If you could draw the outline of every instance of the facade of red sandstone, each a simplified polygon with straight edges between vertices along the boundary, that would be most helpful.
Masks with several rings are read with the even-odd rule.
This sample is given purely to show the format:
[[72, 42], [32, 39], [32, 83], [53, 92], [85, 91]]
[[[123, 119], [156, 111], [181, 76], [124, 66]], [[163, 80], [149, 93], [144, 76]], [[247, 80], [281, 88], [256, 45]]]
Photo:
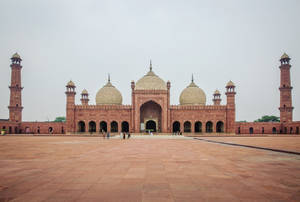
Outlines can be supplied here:
[[170, 92], [171, 84], [168, 80], [167, 84], [152, 71], [152, 65], [150, 62], [150, 70], [146, 75], [136, 82], [131, 81], [132, 96], [131, 105], [123, 105], [121, 93], [112, 85], [109, 78], [106, 85], [98, 91], [96, 98], [96, 105], [90, 105], [89, 100], [88, 93], [85, 89], [81, 94], [81, 104], [75, 104], [76, 88], [75, 84], [71, 80], [66, 86], [66, 122], [22, 122], [22, 106], [21, 63], [22, 60], [18, 54], [14, 54], [11, 60], [12, 62], [11, 66], [12, 72], [11, 76], [9, 114], [9, 119], [5, 120], [0, 120], [0, 128], [5, 129], [7, 134], [20, 133], [47, 134], [77, 133], [124, 132], [129, 132], [138, 133], [148, 131], [164, 133], [180, 132], [187, 133], [221, 133], [252, 134], [277, 134], [281, 133], [288, 134], [299, 134], [300, 122], [293, 122], [292, 114], [293, 110], [291, 93], [292, 89], [290, 82], [290, 59], [285, 53], [280, 60], [281, 84], [279, 88], [280, 92], [280, 122], [265, 123], [251, 122], [242, 123], [235, 121], [235, 85], [230, 81], [226, 86], [226, 96], [227, 100], [226, 105], [221, 105], [221, 94], [217, 89], [213, 95], [213, 105], [206, 105], [206, 97], [204, 92], [195, 84], [193, 78], [190, 85], [181, 92], [179, 105], [170, 105]]

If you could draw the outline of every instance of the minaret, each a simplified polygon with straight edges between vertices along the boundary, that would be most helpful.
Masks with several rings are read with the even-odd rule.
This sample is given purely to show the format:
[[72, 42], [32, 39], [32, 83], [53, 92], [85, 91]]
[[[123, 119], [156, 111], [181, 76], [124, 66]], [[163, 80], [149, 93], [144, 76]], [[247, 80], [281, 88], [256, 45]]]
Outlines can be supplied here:
[[86, 106], [87, 105], [88, 105], [89, 100], [88, 95], [88, 91], [85, 89], [84, 89], [81, 94], [81, 101], [82, 105]]
[[226, 93], [225, 93], [227, 97], [227, 106], [226, 104], [227, 112], [227, 116], [226, 121], [227, 119], [226, 128], [226, 132], [230, 133], [234, 133], [235, 131], [235, 94], [236, 94], [235, 90], [235, 86], [233, 82], [231, 81], [229, 81], [226, 86]]
[[292, 97], [291, 91], [292, 91], [290, 75], [290, 70], [291, 66], [289, 62], [290, 62], [290, 60], [289, 56], [285, 53], [281, 56], [280, 63], [281, 61], [280, 70], [280, 88], [279, 86], [280, 94], [280, 108], [279, 106], [280, 114], [280, 122], [292, 122], [293, 118], [293, 114]]
[[221, 101], [221, 95], [219, 91], [217, 90], [216, 90], [213, 95], [213, 101], [214, 105], [220, 105]]
[[65, 92], [67, 97], [66, 104], [66, 132], [70, 133], [75, 132], [75, 94], [76, 96], [75, 88], [76, 88], [75, 84], [71, 81], [69, 81], [66, 86], [66, 92]]
[[12, 62], [10, 66], [11, 66], [11, 85], [9, 86], [10, 90], [10, 103], [8, 107], [9, 109], [9, 120], [13, 122], [22, 122], [22, 108], [23, 110], [22, 103], [22, 95], [21, 93], [23, 88], [21, 85], [21, 68], [22, 70], [21, 62], [22, 60], [18, 54], [19, 53], [15, 53], [12, 57], [11, 60]]

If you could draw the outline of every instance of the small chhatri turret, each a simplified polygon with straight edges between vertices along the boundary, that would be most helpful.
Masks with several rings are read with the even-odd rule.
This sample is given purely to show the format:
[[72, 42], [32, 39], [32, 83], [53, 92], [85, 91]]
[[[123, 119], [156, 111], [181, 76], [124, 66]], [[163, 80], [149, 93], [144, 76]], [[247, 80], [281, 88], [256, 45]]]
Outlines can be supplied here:
[[219, 90], [216, 90], [213, 95], [213, 99], [214, 105], [220, 105], [221, 101], [221, 92], [220, 94]]
[[88, 105], [89, 100], [88, 95], [88, 91], [85, 89], [84, 89], [81, 94], [81, 101], [82, 105]]
[[281, 64], [289, 64], [290, 58], [285, 52], [281, 57], [280, 60]]

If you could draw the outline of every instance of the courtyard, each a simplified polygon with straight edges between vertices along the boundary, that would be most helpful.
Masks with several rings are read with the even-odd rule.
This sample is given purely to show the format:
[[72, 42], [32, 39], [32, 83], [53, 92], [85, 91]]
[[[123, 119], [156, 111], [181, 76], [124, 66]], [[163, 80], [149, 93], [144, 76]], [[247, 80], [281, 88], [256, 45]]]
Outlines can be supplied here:
[[[117, 137], [106, 139], [99, 137], [72, 137], [60, 136], [56, 137], [24, 136], [2, 136], [0, 140], [0, 201], [122, 201], [300, 201], [300, 137], [293, 136], [289, 137], [203, 137], [199, 138], [170, 136], [162, 137], [134, 137], [130, 139], [122, 140]], [[255, 146], [260, 148], [249, 148], [241, 145]], [[266, 149], [282, 150], [283, 152], [271, 151]], [[295, 152], [293, 154], [284, 152], [285, 151]], [[236, 145], [225, 144], [223, 143], [233, 143]]]

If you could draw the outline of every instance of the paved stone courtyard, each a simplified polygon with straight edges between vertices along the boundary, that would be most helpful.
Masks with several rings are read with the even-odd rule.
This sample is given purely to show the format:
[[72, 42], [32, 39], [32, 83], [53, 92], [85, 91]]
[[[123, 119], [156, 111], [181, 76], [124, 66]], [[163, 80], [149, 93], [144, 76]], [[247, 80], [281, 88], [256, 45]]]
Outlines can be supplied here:
[[[227, 145], [208, 142], [191, 138], [178, 137], [162, 138], [135, 138], [127, 140], [121, 140], [116, 137], [108, 140], [98, 137], [30, 137], [18, 136], [12, 137], [0, 137], [0, 201], [139, 201], [256, 201], [300, 201], [300, 155]], [[300, 152], [300, 137], [216, 137], [218, 138], [209, 137], [201, 139], [235, 143]]]

